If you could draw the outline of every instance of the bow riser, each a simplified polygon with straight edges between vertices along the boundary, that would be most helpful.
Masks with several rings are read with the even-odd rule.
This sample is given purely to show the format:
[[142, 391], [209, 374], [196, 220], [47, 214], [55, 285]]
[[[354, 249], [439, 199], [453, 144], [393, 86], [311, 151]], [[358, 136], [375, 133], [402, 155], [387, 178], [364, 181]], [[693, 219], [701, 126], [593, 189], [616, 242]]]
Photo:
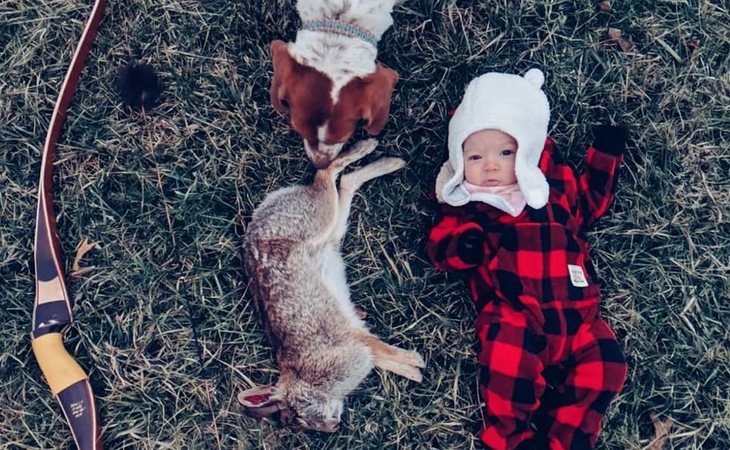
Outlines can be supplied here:
[[70, 427], [77, 446], [80, 450], [102, 450], [102, 444], [93, 394], [87, 375], [76, 361], [64, 348], [62, 334], [54, 332], [45, 334], [32, 340], [32, 348], [38, 363], [52, 392], [56, 397], [62, 408]]

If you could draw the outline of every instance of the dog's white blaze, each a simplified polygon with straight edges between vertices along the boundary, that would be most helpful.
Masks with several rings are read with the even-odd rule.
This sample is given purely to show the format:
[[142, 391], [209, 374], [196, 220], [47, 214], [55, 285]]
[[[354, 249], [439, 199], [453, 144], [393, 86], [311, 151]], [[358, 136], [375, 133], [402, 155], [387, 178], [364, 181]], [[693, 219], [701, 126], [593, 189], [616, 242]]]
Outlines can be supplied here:
[[[318, 142], [317, 153], [322, 154], [328, 155], [331, 157], [337, 156], [345, 143], [324, 144], [324, 142], [327, 138], [329, 123], [325, 121], [325, 124], [317, 128], [317, 134]], [[305, 147], [310, 154], [313, 154], [312, 150], [308, 143], [305, 139]]]
[[320, 152], [324, 153], [332, 157], [336, 156], [340, 151], [344, 145], [344, 143], [326, 144], [320, 143], [319, 148]]
[[318, 140], [320, 143], [324, 142], [327, 136], [327, 132], [329, 124], [327, 120], [322, 126], [318, 127], [317, 132], [317, 136]]

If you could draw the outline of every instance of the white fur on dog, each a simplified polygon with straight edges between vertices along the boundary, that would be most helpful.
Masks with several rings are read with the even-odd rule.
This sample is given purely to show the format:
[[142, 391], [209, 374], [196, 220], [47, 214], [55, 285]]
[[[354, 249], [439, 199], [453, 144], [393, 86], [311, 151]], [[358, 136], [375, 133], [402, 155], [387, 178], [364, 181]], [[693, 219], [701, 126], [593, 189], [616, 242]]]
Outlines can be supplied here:
[[[316, 68], [327, 76], [333, 81], [332, 100], [336, 104], [340, 89], [354, 78], [366, 76], [376, 71], [375, 60], [377, 56], [377, 48], [365, 41], [358, 38], [311, 30], [299, 30], [296, 39], [289, 47], [290, 55], [301, 64]], [[335, 20], [349, 24], [368, 31], [378, 40], [393, 23], [392, 14], [393, 6], [401, 2], [392, 0], [299, 0], [296, 5], [301, 21], [324, 20]]]

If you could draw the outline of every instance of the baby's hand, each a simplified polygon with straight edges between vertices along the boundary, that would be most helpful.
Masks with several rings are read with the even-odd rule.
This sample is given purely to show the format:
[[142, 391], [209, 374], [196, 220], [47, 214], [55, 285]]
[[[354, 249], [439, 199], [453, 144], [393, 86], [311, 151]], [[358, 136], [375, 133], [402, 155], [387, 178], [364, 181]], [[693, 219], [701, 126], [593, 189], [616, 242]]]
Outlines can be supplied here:
[[624, 126], [600, 125], [594, 129], [594, 139], [593, 144], [594, 148], [602, 152], [617, 156], [623, 154], [628, 136], [628, 131]]
[[475, 229], [470, 229], [461, 234], [458, 238], [457, 245], [457, 254], [466, 264], [477, 264], [481, 262], [484, 254], [484, 249], [483, 247], [485, 239], [483, 232]]

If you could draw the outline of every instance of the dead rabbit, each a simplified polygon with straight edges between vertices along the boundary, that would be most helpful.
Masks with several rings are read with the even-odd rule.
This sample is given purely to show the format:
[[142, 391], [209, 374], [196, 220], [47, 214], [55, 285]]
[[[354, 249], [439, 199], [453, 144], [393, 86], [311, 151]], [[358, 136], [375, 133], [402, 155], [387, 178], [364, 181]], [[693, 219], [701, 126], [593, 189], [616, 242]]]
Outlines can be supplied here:
[[259, 311], [264, 312], [266, 332], [273, 347], [281, 375], [276, 384], [246, 390], [237, 397], [249, 414], [260, 417], [280, 412], [282, 424], [333, 433], [338, 430], [345, 397], [356, 388], [375, 366], [419, 382], [424, 361], [417, 352], [404, 350], [387, 344], [369, 332], [358, 311], [351, 302], [340, 245], [346, 229], [352, 200], [357, 189], [369, 180], [394, 172], [404, 166], [404, 161], [398, 158], [383, 158], [341, 176], [339, 191], [335, 180], [347, 166], [372, 152], [378, 141], [371, 139], [356, 143], [349, 152], [340, 154], [327, 168], [318, 170], [312, 185], [287, 187], [270, 193], [255, 211], [247, 230], [244, 245], [245, 265]]

